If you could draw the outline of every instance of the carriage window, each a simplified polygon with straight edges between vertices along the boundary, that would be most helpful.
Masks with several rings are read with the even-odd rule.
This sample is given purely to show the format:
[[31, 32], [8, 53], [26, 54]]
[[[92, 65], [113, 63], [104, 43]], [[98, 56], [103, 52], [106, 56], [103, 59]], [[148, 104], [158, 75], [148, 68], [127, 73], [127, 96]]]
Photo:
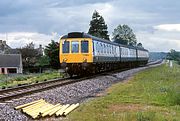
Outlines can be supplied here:
[[72, 48], [71, 46], [72, 50], [70, 51], [73, 53], [78, 53], [79, 51], [79, 42], [77, 41], [72, 41], [72, 46], [71, 44]]
[[69, 41], [64, 41], [62, 45], [63, 47], [61, 48], [63, 48], [62, 52], [65, 53], [69, 53]]
[[111, 44], [109, 47], [110, 55], [111, 53]]
[[109, 45], [107, 45], [107, 52], [109, 55]]
[[103, 53], [103, 45], [104, 44], [100, 43], [101, 47], [101, 53]]
[[88, 43], [88, 41], [81, 41], [81, 52], [84, 53], [88, 53], [89, 51], [88, 46], [89, 48]]
[[106, 45], [104, 44], [103, 43], [104, 47], [104, 53], [106, 53]]
[[97, 43], [96, 49], [99, 54], [100, 51], [100, 46], [98, 42]]
[[107, 53], [109, 54], [110, 53], [109, 49], [109, 45], [107, 45]]

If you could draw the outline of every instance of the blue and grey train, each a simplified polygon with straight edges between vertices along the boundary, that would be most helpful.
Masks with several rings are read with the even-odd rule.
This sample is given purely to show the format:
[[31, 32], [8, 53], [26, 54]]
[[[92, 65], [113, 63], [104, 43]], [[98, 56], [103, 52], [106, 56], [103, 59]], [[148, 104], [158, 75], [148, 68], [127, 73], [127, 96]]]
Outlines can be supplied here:
[[93, 73], [110, 70], [121, 68], [132, 67], [136, 67], [142, 65], [146, 65], [148, 61], [149, 57], [149, 53], [146, 49], [138, 47], [135, 47], [123, 45], [106, 40], [96, 37], [93, 36], [86, 33], [77, 32], [73, 32], [66, 35], [64, 35], [60, 40], [60, 51], [59, 56], [61, 67], [65, 69], [66, 71], [70, 76], [75, 75], [79, 75], [86, 72], [89, 73]]

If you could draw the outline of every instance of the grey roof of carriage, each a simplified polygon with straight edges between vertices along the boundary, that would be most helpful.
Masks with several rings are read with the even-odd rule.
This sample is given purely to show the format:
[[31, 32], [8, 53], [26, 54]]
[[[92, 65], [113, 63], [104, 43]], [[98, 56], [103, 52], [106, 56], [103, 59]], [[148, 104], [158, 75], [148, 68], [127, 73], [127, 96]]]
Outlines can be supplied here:
[[68, 33], [68, 34], [61, 37], [61, 39], [74, 38], [92, 38], [92, 39], [104, 42], [116, 45], [124, 47], [128, 47], [129, 48], [141, 50], [145, 51], [149, 51], [143, 48], [139, 47], [135, 46], [137, 47], [132, 46], [119, 44], [114, 42], [111, 42], [111, 41], [96, 37], [86, 33], [82, 32], [70, 32], [72, 33]]
[[22, 61], [21, 58], [21, 54], [0, 54], [0, 67], [20, 67], [20, 66], [22, 62], [20, 61]]

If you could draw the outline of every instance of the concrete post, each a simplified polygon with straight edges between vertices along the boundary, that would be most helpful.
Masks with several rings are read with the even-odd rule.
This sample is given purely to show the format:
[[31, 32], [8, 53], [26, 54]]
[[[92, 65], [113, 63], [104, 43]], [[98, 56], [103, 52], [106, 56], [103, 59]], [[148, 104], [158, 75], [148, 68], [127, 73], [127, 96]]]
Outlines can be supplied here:
[[7, 68], [4, 68], [4, 72], [5, 70], [4, 74], [8, 74], [8, 72]]
[[20, 70], [18, 69], [20, 68], [16, 68], [16, 73], [19, 73]]
[[170, 62], [170, 66], [172, 69], [173, 65], [172, 61], [170, 61]]
[[0, 74], [2, 74], [1, 67], [0, 69]]

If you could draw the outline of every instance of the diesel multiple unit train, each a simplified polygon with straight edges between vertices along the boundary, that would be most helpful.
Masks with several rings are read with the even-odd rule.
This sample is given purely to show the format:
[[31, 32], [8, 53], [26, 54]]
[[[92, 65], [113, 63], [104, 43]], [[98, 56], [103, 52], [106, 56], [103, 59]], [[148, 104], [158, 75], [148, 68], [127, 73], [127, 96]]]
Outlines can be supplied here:
[[60, 39], [60, 50], [59, 57], [61, 65], [61, 68], [65, 69], [67, 73], [71, 76], [75, 75], [79, 75], [87, 73], [95, 73], [103, 71], [111, 70], [119, 68], [134, 67], [147, 64], [149, 57], [149, 55], [148, 50], [142, 48], [123, 45], [115, 43], [110, 41], [95, 37], [85, 33], [76, 32], [72, 32], [65, 35]]

